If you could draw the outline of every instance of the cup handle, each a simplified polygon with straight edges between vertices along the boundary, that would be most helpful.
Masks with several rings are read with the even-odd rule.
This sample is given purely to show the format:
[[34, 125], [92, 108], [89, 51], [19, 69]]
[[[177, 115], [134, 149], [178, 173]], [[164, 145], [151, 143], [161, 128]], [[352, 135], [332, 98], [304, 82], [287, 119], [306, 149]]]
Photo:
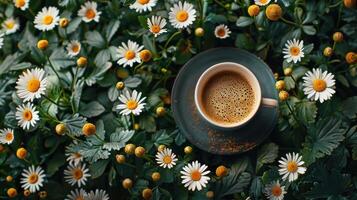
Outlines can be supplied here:
[[275, 99], [267, 98], [262, 98], [262, 103], [261, 101], [262, 106], [267, 107], [277, 107], [278, 103], [279, 102]]

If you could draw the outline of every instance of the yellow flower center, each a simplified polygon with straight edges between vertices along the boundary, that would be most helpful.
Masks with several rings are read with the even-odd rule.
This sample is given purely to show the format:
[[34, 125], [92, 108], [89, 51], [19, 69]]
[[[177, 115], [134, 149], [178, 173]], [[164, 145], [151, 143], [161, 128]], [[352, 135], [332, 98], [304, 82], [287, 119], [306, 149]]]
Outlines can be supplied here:
[[188, 19], [188, 15], [189, 16], [187, 12], [183, 10], [182, 10], [178, 12], [177, 11], [176, 18], [179, 22], [184, 22]]
[[194, 181], [199, 181], [201, 178], [201, 174], [198, 170], [194, 170], [196, 171], [191, 172], [191, 179]]
[[25, 121], [29, 121], [32, 120], [32, 114], [31, 110], [27, 109], [25, 110], [24, 110], [23, 114], [23, 118]]
[[15, 25], [16, 24], [12, 21], [7, 21], [9, 22], [5, 22], [5, 25], [7, 29], [13, 29]]
[[318, 92], [320, 92], [324, 91], [327, 87], [327, 85], [325, 81], [321, 79], [317, 79], [313, 81], [313, 89]]
[[259, 1], [263, 4], [267, 3], [268, 0], [261, 0]]
[[134, 100], [129, 100], [128, 102], [127, 100], [126, 106], [127, 104], [127, 108], [130, 110], [133, 110], [137, 108], [138, 105], [136, 101]]
[[12, 141], [13, 139], [13, 134], [10, 132], [9, 132], [5, 135], [5, 139], [8, 141]]
[[287, 171], [293, 173], [297, 171], [298, 170], [298, 166], [296, 162], [294, 161], [290, 161], [289, 163], [288, 161], [287, 167]]
[[127, 60], [131, 60], [134, 59], [136, 54], [135, 53], [134, 51], [130, 50], [129, 50], [125, 53], [125, 57]]
[[290, 54], [294, 56], [295, 56], [299, 55], [300, 51], [300, 48], [298, 47], [294, 47], [296, 46], [290, 48]]
[[280, 186], [276, 185], [273, 187], [272, 186], [271, 192], [273, 196], [277, 197], [281, 195], [282, 194], [282, 190]]
[[161, 29], [159, 25], [154, 25], [151, 27], [151, 31], [154, 33], [159, 33]]
[[35, 78], [33, 78], [29, 80], [27, 84], [27, 90], [30, 92], [37, 92], [40, 87], [40, 81], [37, 79]]
[[72, 155], [76, 158], [77, 158], [77, 159], [82, 157], [83, 156], [79, 153], [77, 152]]
[[25, 0], [16, 0], [15, 2], [15, 6], [18, 8], [20, 8], [24, 6], [25, 4]]
[[81, 196], [78, 196], [78, 198], [77, 196], [75, 200], [83, 200], [85, 199]]
[[88, 8], [85, 14], [85, 16], [89, 19], [93, 19], [96, 15], [95, 11], [93, 9], [89, 8], [89, 10]]
[[28, 177], [28, 181], [30, 184], [34, 184], [37, 183], [38, 179], [38, 175], [34, 173], [32, 174]]
[[171, 164], [172, 160], [171, 156], [167, 155], [163, 157], [163, 162], [166, 164]]
[[137, 2], [143, 5], [147, 4], [147, 2], [148, 4], [150, 0], [138, 0]]
[[72, 51], [76, 53], [79, 51], [79, 45], [75, 44], [72, 46]]
[[45, 16], [43, 19], [43, 23], [46, 25], [50, 25], [53, 21], [53, 17], [49, 15]]
[[217, 32], [217, 35], [221, 37], [224, 37], [226, 32], [224, 28], [220, 28]]
[[82, 178], [83, 176], [83, 171], [80, 169], [75, 169], [72, 174], [74, 179], [78, 180]]

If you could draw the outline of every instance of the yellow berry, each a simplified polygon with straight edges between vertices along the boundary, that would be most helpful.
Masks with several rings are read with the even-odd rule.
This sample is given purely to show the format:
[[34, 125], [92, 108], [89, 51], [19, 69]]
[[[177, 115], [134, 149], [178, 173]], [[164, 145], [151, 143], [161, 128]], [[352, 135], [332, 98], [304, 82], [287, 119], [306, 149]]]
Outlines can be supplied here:
[[207, 191], [206, 193], [206, 197], [209, 199], [213, 199], [214, 197], [214, 192], [212, 191]]
[[31, 195], [31, 192], [28, 190], [24, 190], [23, 194], [24, 194], [25, 197], [27, 197]]
[[280, 81], [277, 81], [275, 85], [276, 89], [280, 91], [281, 90], [285, 89], [285, 82], [282, 80], [278, 80]]
[[191, 146], [186, 146], [184, 149], [184, 153], [187, 154], [191, 154], [193, 150]]
[[146, 50], [142, 50], [139, 54], [140, 57], [143, 62], [147, 62], [151, 60], [152, 56], [152, 53], [148, 50], [144, 49]]
[[355, 64], [357, 61], [357, 54], [353, 52], [348, 52], [345, 57], [346, 62], [349, 64]]
[[69, 24], [69, 20], [66, 18], [61, 18], [59, 22], [59, 26], [62, 28], [68, 27], [66, 26]]
[[7, 191], [7, 195], [11, 198], [13, 198], [17, 196], [17, 194], [18, 194], [16, 189], [14, 188], [9, 188]]
[[158, 107], [156, 110], [156, 112], [157, 116], [161, 117], [165, 115], [166, 113], [166, 111], [164, 107]]
[[62, 135], [66, 132], [66, 128], [65, 124], [61, 123], [59, 124], [57, 124], [55, 128], [55, 130], [58, 135]]
[[153, 175], [151, 176], [153, 181], [156, 182], [160, 180], [161, 176], [159, 172], [155, 172], [151, 174]]
[[293, 71], [291, 67], [287, 67], [289, 68], [285, 68], [284, 71], [284, 75], [287, 76], [291, 76], [292, 72]]
[[17, 149], [16, 156], [20, 159], [25, 159], [27, 155], [27, 150], [25, 148], [21, 147], [22, 148]]
[[140, 129], [140, 125], [137, 123], [136, 122], [133, 126], [134, 131], [135, 130], [139, 130]]
[[124, 152], [127, 154], [132, 155], [130, 154], [134, 154], [136, 147], [134, 144], [126, 144], [125, 149], [124, 147]]
[[342, 42], [343, 40], [343, 34], [340, 32], [335, 32], [333, 35], [333, 41], [338, 42]]
[[268, 19], [272, 21], [276, 21], [279, 20], [279, 19], [282, 15], [282, 11], [281, 7], [277, 4], [273, 4], [275, 3], [271, 4], [266, 8], [266, 15]]
[[218, 177], [222, 177], [227, 175], [228, 173], [228, 169], [224, 166], [222, 165], [216, 168], [216, 174]]
[[131, 189], [133, 185], [133, 181], [129, 178], [127, 178], [122, 181], [122, 185], [124, 189]]
[[125, 83], [121, 81], [120, 81], [116, 83], [116, 87], [119, 91], [120, 90], [124, 89], [125, 85]]
[[42, 50], [46, 49], [47, 48], [49, 43], [48, 40], [44, 39], [43, 40], [39, 40], [37, 44], [37, 47]]
[[323, 55], [327, 57], [331, 57], [333, 53], [333, 49], [330, 47], [326, 47], [323, 52]]
[[87, 58], [85, 57], [81, 57], [77, 59], [77, 66], [80, 67], [85, 67], [87, 64]]
[[274, 77], [276, 81], [279, 77], [279, 74], [278, 73], [274, 73]]
[[344, 0], [343, 3], [344, 1], [344, 6], [347, 8], [352, 8], [356, 6], [356, 0]]
[[260, 10], [259, 6], [258, 6], [254, 4], [254, 5], [249, 6], [248, 8], [248, 12], [249, 16], [253, 16], [251, 17], [256, 16], [259, 14]]
[[159, 153], [160, 152], [163, 151], [166, 147], [166, 146], [162, 144], [163, 145], [159, 145], [158, 148]]
[[86, 136], [90, 136], [95, 134], [96, 132], [96, 126], [94, 124], [90, 123], [86, 123], [82, 128], [82, 133]]
[[129, 75], [128, 71], [122, 68], [119, 68], [116, 72], [117, 77], [123, 79], [127, 78]]
[[152, 196], [152, 190], [148, 188], [144, 189], [142, 192], [142, 196], [145, 200], [149, 200]]
[[143, 157], [144, 156], [146, 151], [144, 147], [139, 146], [135, 148], [135, 155], [139, 158]]
[[11, 176], [7, 176], [6, 179], [7, 182], [12, 182], [13, 181], [13, 177]]
[[203, 28], [201, 27], [199, 27], [195, 29], [195, 36], [199, 37], [203, 37], [205, 32]]
[[117, 153], [116, 158], [117, 163], [121, 164], [125, 163], [126, 159], [124, 155], [118, 154]]
[[39, 197], [42, 199], [46, 198], [47, 196], [47, 192], [45, 191], [40, 191], [39, 193]]
[[279, 92], [279, 99], [282, 101], [286, 101], [288, 99], [289, 95], [289, 93], [287, 91], [283, 90]]

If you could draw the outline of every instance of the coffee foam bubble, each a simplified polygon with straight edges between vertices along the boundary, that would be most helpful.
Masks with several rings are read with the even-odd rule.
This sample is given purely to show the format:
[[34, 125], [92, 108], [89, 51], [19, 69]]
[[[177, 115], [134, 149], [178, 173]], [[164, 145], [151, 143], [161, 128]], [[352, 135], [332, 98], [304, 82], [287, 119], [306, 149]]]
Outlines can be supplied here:
[[202, 96], [202, 100], [203, 110], [209, 118], [219, 123], [228, 124], [236, 123], [242, 121], [249, 115], [253, 108], [255, 103], [255, 97], [253, 89], [245, 78], [238, 74], [233, 72], [223, 72], [215, 75], [211, 78], [209, 80], [204, 87]]

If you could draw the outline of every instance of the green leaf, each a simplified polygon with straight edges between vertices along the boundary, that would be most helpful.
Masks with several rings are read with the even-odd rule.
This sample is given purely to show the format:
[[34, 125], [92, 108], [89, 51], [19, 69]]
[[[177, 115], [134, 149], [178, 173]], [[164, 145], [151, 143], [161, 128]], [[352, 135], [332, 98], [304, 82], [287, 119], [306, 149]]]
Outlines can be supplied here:
[[235, 168], [231, 168], [229, 175], [220, 180], [216, 182], [215, 191], [214, 189], [215, 198], [220, 199], [221, 199], [225, 196], [238, 193], [243, 191], [245, 187], [249, 185], [251, 179], [251, 175], [249, 173], [245, 172], [244, 172], [240, 175], [238, 174], [236, 169]]
[[143, 43], [144, 47], [152, 52], [152, 54], [156, 55], [157, 53], [157, 51], [155, 45], [154, 46], [152, 39], [151, 41], [148, 35], [143, 35]]
[[252, 38], [248, 35], [243, 33], [238, 33], [235, 42], [236, 47], [244, 49], [251, 50], [255, 49], [255, 44]]
[[113, 86], [109, 88], [108, 92], [108, 96], [109, 100], [113, 102], [117, 100], [119, 96], [119, 92], [117, 88], [114, 86]]
[[67, 68], [67, 67], [75, 65], [76, 63], [73, 58], [70, 58], [67, 54], [64, 49], [60, 48], [59, 48], [55, 50], [54, 50], [49, 58], [50, 63], [48, 64], [52, 64], [53, 67], [57, 70], [64, 69], [62, 68]]
[[94, 61], [95, 65], [102, 68], [102, 66], [104, 66], [110, 59], [111, 58], [110, 51], [109, 49], [104, 49], [100, 51], [96, 56]]
[[214, 13], [211, 12], [206, 18], [207, 23], [208, 22], [212, 22], [214, 24], [218, 24], [225, 23], [227, 22], [227, 18], [223, 15], [218, 15]]
[[81, 17], [77, 17], [71, 20], [66, 28], [66, 33], [69, 34], [70, 34], [78, 30], [78, 26], [79, 26], [82, 20]]
[[96, 66], [94, 70], [92, 72], [85, 80], [86, 84], [89, 86], [91, 86], [97, 82], [103, 79], [104, 79], [105, 73], [106, 72], [112, 67], [112, 63], [110, 62], [108, 62], [103, 65], [99, 66]]
[[254, 19], [250, 17], [242, 16], [241, 16], [237, 19], [236, 24], [238, 27], [245, 27], [251, 25], [254, 21]]
[[125, 79], [124, 83], [126, 87], [131, 88], [135, 88], [139, 86], [142, 82], [142, 80], [140, 78], [136, 77], [127, 77], [129, 78]]
[[311, 53], [314, 47], [314, 45], [312, 42], [311, 44], [305, 45], [304, 50], [303, 50], [305, 54], [307, 54]]
[[106, 43], [106, 42], [102, 36], [98, 31], [88, 31], [90, 32], [86, 32], [85, 36], [86, 40], [85, 42], [94, 47], [101, 48], [101, 49], [105, 47]]
[[109, 150], [116, 150], [118, 151], [125, 146], [126, 142], [128, 142], [134, 135], [135, 131], [123, 130], [121, 130], [117, 129], [116, 132], [111, 134], [110, 137], [110, 142], [103, 145], [103, 148]]
[[82, 128], [86, 121], [86, 118], [85, 118], [81, 116], [77, 113], [76, 114], [62, 121], [65, 125], [69, 134], [76, 136], [78, 136], [82, 135]]
[[78, 112], [79, 105], [81, 97], [84, 84], [84, 83], [83, 79], [81, 79], [75, 84], [74, 89], [74, 91], [73, 92], [70, 101], [71, 99], [71, 102], [72, 108], [74, 112]]
[[109, 160], [101, 160], [99, 161], [98, 161], [94, 163], [89, 166], [91, 177], [93, 179], [95, 179], [101, 176], [104, 172], [109, 162]]
[[347, 116], [350, 119], [355, 119], [357, 116], [357, 96], [353, 96], [348, 98], [341, 103], [342, 109], [343, 114]]
[[104, 106], [102, 105], [97, 101], [96, 101], [89, 102], [91, 103], [81, 105], [79, 112], [82, 115], [86, 117], [94, 117], [98, 116], [104, 112], [105, 110]]
[[252, 182], [251, 184], [250, 191], [250, 195], [255, 199], [259, 199], [259, 198], [261, 195], [263, 190], [263, 186], [261, 177], [255, 177]]
[[278, 156], [278, 152], [279, 146], [274, 143], [269, 143], [264, 145], [259, 149], [257, 158], [256, 173], [263, 165], [264, 164], [273, 163]]
[[316, 103], [311, 101], [305, 100], [296, 103], [295, 106], [296, 113], [298, 118], [306, 125], [314, 123], [317, 113], [317, 108]]
[[310, 25], [305, 25], [303, 26], [302, 27], [302, 28], [305, 34], [306, 33], [308, 35], [315, 35], [316, 33], [317, 32], [315, 27]]
[[159, 131], [155, 134], [153, 136], [153, 140], [155, 145], [158, 146], [162, 144], [169, 146], [173, 141], [173, 138], [168, 135], [165, 130], [161, 130]]
[[357, 160], [357, 125], [356, 125], [349, 129], [349, 130], [346, 134], [346, 140], [348, 144], [352, 149], [352, 158], [353, 160]]
[[287, 77], [284, 77], [285, 86], [286, 90], [290, 90], [295, 88], [295, 81], [289, 76], [285, 76]]
[[120, 21], [118, 20], [111, 20], [106, 29], [105, 35], [108, 43], [109, 43], [111, 39], [119, 28], [120, 24]]
[[156, 130], [156, 122], [154, 117], [149, 115], [145, 115], [147, 116], [142, 117], [139, 123], [141, 128], [142, 127], [145, 130], [149, 132], [155, 132]]
[[63, 153], [56, 153], [51, 160], [47, 161], [46, 164], [47, 164], [46, 175], [51, 176], [56, 173], [59, 169], [61, 167], [66, 163], [65, 156]]

